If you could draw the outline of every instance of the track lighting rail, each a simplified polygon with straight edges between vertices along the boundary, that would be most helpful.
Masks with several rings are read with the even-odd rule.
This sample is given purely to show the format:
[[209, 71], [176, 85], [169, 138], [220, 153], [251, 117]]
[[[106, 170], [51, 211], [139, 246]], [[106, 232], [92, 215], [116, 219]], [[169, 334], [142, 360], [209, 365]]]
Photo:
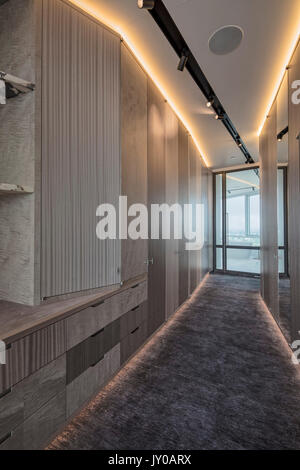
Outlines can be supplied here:
[[207, 106], [213, 108], [216, 114], [216, 119], [219, 119], [223, 124], [244, 155], [247, 164], [255, 163], [246, 146], [242, 140], [238, 132], [203, 72], [174, 21], [169, 13], [162, 0], [156, 0], [148, 1], [138, 0], [139, 7], [147, 9], [163, 33], [178, 56], [180, 60], [178, 67], [179, 70], [186, 68], [197, 85], [207, 100]]

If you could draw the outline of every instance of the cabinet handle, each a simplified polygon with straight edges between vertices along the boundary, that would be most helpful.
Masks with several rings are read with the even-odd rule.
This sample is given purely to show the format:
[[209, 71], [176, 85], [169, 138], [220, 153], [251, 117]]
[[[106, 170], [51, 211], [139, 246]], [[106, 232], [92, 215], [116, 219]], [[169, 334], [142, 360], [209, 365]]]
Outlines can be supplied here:
[[93, 305], [92, 304], [92, 308], [95, 308], [105, 303], [105, 301], [103, 300], [99, 302]]
[[6, 396], [10, 393], [12, 392], [12, 387], [9, 388], [1, 393], [0, 395], [0, 399], [1, 399]]
[[92, 368], [93, 368], [101, 362], [104, 358], [104, 356], [102, 356], [99, 360], [90, 366]]
[[135, 307], [130, 311], [135, 311], [139, 309], [141, 307], [139, 305]]
[[154, 262], [154, 258], [150, 258], [152, 259], [148, 259], [143, 263], [146, 264], [148, 267], [151, 263], [153, 266]]
[[12, 437], [13, 433], [14, 432], [9, 432], [9, 433], [4, 436], [4, 437], [0, 439], [0, 445], [1, 445], [5, 442]]
[[104, 332], [104, 328], [102, 328], [102, 329], [92, 335], [91, 334], [91, 338], [93, 338], [99, 335], [103, 332]]
[[133, 289], [134, 289], [138, 287], [140, 285], [138, 284], [135, 285], [130, 288]]
[[139, 327], [136, 328], [130, 333], [133, 334], [139, 330]]

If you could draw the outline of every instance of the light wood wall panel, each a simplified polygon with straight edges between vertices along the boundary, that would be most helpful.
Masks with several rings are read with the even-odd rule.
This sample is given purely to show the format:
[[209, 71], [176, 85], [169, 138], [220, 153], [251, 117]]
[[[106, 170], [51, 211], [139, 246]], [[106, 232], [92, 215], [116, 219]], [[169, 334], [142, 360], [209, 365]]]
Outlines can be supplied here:
[[259, 140], [260, 164], [261, 205], [261, 294], [267, 306], [275, 318], [277, 319], [279, 312], [278, 281], [278, 253], [277, 208], [277, 131], [277, 124], [276, 120], [277, 112], [276, 102], [272, 108], [266, 121]]
[[36, 91], [8, 100], [6, 105], [0, 105], [0, 183], [10, 183], [29, 187], [35, 190], [35, 194], [18, 196], [0, 197], [0, 298], [7, 300], [33, 305], [35, 294], [34, 284], [35, 274], [35, 249], [34, 244], [39, 212], [35, 212], [39, 188], [35, 186], [35, 163], [39, 156], [35, 143], [38, 132], [36, 125], [37, 111], [39, 104], [39, 78], [38, 74], [39, 60], [39, 52], [36, 46], [36, 37], [39, 29], [38, 14], [39, 2], [34, 0], [12, 0], [1, 6], [0, 17], [0, 70], [33, 82], [37, 85]]
[[[164, 129], [165, 109], [165, 104], [164, 99], [158, 90], [150, 79], [148, 79], [148, 203], [149, 213], [151, 216], [151, 204], [161, 204], [165, 202], [165, 133]], [[153, 333], [165, 320], [166, 269], [165, 248], [165, 241], [161, 239], [149, 239], [149, 258], [153, 260], [153, 264], [150, 264], [148, 275], [148, 330], [149, 334]]]
[[[178, 130], [179, 126], [178, 119], [170, 106], [166, 102], [165, 109], [165, 147], [166, 169], [166, 203], [171, 206], [179, 203], [178, 170]], [[172, 225], [171, 227], [171, 239], [166, 241], [166, 316], [167, 318], [176, 311], [179, 305], [179, 240], [174, 239], [174, 231], [172, 234]]]
[[120, 186], [120, 39], [91, 19], [59, 0], [43, 0], [43, 75], [42, 148], [43, 152], [42, 167], [42, 296], [47, 297], [115, 284], [120, 281], [120, 243], [116, 240], [99, 241], [96, 236], [96, 209], [100, 203], [111, 203], [117, 208]]
[[203, 247], [201, 251], [201, 256], [200, 269], [198, 283], [202, 281], [205, 276], [209, 271], [213, 269], [213, 241], [212, 226], [213, 214], [212, 191], [212, 174], [210, 170], [201, 163], [201, 181], [200, 186], [201, 201], [203, 205], [204, 217], [204, 225], [203, 229], [204, 243]]
[[292, 93], [296, 90], [292, 88], [292, 83], [300, 78], [300, 46], [299, 43], [292, 58], [288, 72], [289, 90], [289, 134], [288, 138], [289, 142], [288, 181], [289, 218], [288, 222], [289, 226], [289, 250], [290, 254], [289, 267], [291, 286], [292, 331], [292, 340], [299, 339], [300, 321], [300, 244], [300, 153], [299, 149], [300, 141], [296, 139], [300, 133], [300, 105], [292, 103]]
[[[145, 73], [138, 64], [126, 46], [122, 44], [121, 51], [121, 102], [122, 126], [122, 195], [127, 196], [128, 200], [128, 208], [133, 204], [142, 204], [147, 205], [147, 77]], [[148, 257], [148, 241], [143, 239], [133, 240], [129, 238], [126, 240], [122, 240], [122, 282], [147, 272], [147, 267], [145, 263]]]

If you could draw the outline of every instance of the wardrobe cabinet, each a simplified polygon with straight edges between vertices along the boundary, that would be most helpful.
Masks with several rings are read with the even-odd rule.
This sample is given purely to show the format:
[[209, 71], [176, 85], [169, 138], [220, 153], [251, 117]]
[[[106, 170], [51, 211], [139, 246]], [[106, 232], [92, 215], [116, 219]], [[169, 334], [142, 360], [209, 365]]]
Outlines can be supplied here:
[[[166, 185], [165, 176], [165, 133], [164, 129], [165, 101], [162, 95], [149, 78], [148, 83], [148, 209], [150, 226], [149, 233], [151, 233], [153, 222], [151, 219], [151, 208], [155, 203], [160, 205], [165, 202], [165, 189]], [[166, 265], [165, 248], [165, 240], [162, 239], [162, 227], [160, 223], [159, 232], [159, 239], [149, 239], [149, 258], [152, 262], [149, 264], [148, 281], [148, 331], [151, 335], [165, 320]]]
[[[127, 206], [128, 210], [134, 204], [142, 204], [147, 207], [147, 137], [148, 133], [147, 124], [147, 76], [126, 46], [122, 42], [121, 49], [121, 138], [122, 158], [121, 162], [122, 174], [122, 195], [127, 197]], [[148, 240], [140, 238], [135, 241], [128, 237], [121, 242], [122, 256], [122, 267], [121, 274], [122, 282], [147, 272], [148, 246]], [[128, 222], [132, 222], [133, 216], [129, 216]]]
[[[0, 449], [42, 449], [114, 376], [124, 365], [186, 300], [209, 269], [208, 255], [210, 239], [208, 234], [204, 251], [189, 254], [185, 247], [186, 239], [174, 240], [174, 226], [171, 222], [171, 240], [162, 239], [162, 223], [157, 237], [153, 237], [152, 205], [179, 204], [183, 211], [185, 204], [203, 202], [207, 212], [209, 196], [208, 173], [201, 163], [200, 156], [187, 131], [150, 77], [145, 72], [119, 36], [66, 0], [9, 0], [0, 7], [0, 69], [34, 82], [35, 90], [0, 107], [0, 183], [25, 186], [20, 194], [0, 195], [0, 339], [6, 342], [6, 365], [0, 365]], [[134, 204], [140, 204], [129, 212], [128, 224], [148, 208], [148, 237], [129, 238], [125, 236], [102, 240], [96, 237], [97, 207], [104, 202], [113, 205], [117, 211], [120, 196], [127, 196], [127, 210]], [[121, 232], [126, 229], [126, 220], [121, 220]], [[184, 217], [176, 222], [184, 229]], [[168, 222], [164, 216], [159, 219], [164, 223]]]

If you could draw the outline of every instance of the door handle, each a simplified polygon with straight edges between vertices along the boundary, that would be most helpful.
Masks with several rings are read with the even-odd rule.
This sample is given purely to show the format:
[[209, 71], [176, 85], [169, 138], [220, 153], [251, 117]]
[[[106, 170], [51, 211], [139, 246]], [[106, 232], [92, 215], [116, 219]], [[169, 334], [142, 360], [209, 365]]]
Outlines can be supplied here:
[[143, 263], [146, 264], [148, 267], [151, 263], [152, 266], [154, 263], [154, 258], [150, 259], [148, 259]]

